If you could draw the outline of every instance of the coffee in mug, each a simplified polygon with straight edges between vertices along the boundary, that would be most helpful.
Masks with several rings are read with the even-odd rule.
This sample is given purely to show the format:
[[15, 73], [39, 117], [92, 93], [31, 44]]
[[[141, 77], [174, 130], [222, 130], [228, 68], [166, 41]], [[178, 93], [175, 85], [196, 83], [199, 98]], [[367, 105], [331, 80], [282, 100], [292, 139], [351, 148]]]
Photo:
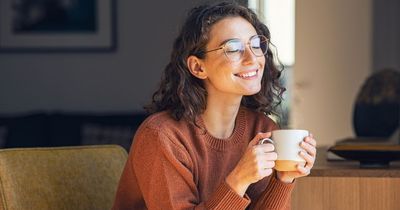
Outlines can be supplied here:
[[275, 162], [275, 166], [274, 168], [278, 171], [297, 171], [297, 165], [300, 164], [304, 165], [306, 161], [298, 153], [303, 150], [300, 146], [300, 144], [304, 139], [305, 137], [309, 136], [309, 132], [306, 130], [288, 129], [286, 130], [276, 130], [272, 131], [272, 139], [274, 143], [275, 149], [278, 156]]

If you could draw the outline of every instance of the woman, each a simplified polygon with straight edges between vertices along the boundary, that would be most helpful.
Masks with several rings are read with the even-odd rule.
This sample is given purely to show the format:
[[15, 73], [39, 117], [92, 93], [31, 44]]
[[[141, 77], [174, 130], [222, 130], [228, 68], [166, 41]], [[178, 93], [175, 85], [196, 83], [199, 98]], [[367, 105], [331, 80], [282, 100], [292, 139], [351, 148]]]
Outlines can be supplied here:
[[166, 67], [160, 86], [153, 96], [153, 102], [148, 108], [153, 113], [140, 127], [135, 136], [131, 151], [120, 181], [113, 209], [247, 209], [281, 209], [288, 208], [290, 204], [290, 195], [294, 186], [293, 181], [297, 178], [308, 175], [314, 163], [316, 152], [316, 143], [312, 136], [306, 137], [300, 146], [308, 153], [302, 155], [306, 162], [306, 166], [298, 166], [297, 171], [289, 172], [275, 172], [273, 168], [277, 155], [272, 144], [257, 144], [261, 139], [271, 137], [270, 131], [279, 128], [266, 114], [273, 113], [275, 107], [279, 105], [284, 88], [279, 85], [280, 73], [273, 64], [273, 56], [268, 47], [270, 34], [267, 28], [251, 10], [234, 3], [223, 2], [213, 5], [205, 5], [192, 9], [175, 42], [170, 62]]

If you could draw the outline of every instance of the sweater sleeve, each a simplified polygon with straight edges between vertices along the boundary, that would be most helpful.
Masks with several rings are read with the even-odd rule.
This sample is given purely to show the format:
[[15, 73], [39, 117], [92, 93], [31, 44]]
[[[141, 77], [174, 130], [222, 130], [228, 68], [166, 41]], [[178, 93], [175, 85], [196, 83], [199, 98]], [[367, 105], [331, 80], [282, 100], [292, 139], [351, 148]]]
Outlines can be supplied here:
[[192, 171], [193, 165], [190, 158], [184, 147], [178, 144], [164, 133], [158, 130], [147, 128], [142, 131], [136, 139], [136, 143], [134, 151], [130, 157], [131, 167], [136, 177], [139, 188], [147, 209], [172, 209], [176, 210], [185, 209], [245, 209], [251, 201], [247, 198], [243, 198], [236, 193], [225, 183], [221, 183], [207, 201], [202, 201], [199, 195]]
[[294, 188], [295, 183], [286, 184], [282, 182], [276, 178], [276, 171], [270, 176], [265, 178], [257, 183], [250, 186], [247, 192], [253, 201], [249, 209], [259, 210], [257, 209], [274, 210], [285, 210], [290, 209], [291, 198], [291, 194]]

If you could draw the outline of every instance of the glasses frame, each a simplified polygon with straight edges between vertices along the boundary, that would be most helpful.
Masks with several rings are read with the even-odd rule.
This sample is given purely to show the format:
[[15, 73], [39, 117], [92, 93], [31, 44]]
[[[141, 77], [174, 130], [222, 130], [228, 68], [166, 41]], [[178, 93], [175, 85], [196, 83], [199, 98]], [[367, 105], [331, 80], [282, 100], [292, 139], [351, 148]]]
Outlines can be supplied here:
[[[266, 36], [262, 35], [255, 35], [251, 36], [245, 45], [249, 46], [250, 51], [257, 57], [261, 57], [268, 53], [269, 45], [269, 40]], [[250, 45], [252, 39], [256, 37], [261, 37], [266, 40], [266, 49], [263, 55], [256, 55], [256, 53], [255, 53]], [[217, 48], [203, 52], [205, 54], [219, 50], [223, 49], [224, 51], [225, 57], [230, 61], [235, 62], [240, 61], [243, 59], [243, 55], [245, 51], [246, 50], [241, 51], [241, 55], [239, 59], [237, 60], [232, 60], [227, 54], [225, 48], [226, 46], [229, 42], [239, 40], [243, 45], [243, 42], [239, 39], [233, 39], [226, 42], [221, 46]]]

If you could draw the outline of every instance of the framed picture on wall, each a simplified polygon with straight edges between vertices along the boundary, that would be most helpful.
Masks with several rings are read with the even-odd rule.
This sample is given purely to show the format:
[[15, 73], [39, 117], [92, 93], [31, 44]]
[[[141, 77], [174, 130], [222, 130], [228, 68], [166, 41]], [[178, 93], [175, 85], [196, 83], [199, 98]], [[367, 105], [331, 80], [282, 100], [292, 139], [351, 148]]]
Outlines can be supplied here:
[[0, 0], [0, 52], [56, 52], [79, 51], [113, 51], [116, 47], [116, 13], [115, 15], [116, 0]]

